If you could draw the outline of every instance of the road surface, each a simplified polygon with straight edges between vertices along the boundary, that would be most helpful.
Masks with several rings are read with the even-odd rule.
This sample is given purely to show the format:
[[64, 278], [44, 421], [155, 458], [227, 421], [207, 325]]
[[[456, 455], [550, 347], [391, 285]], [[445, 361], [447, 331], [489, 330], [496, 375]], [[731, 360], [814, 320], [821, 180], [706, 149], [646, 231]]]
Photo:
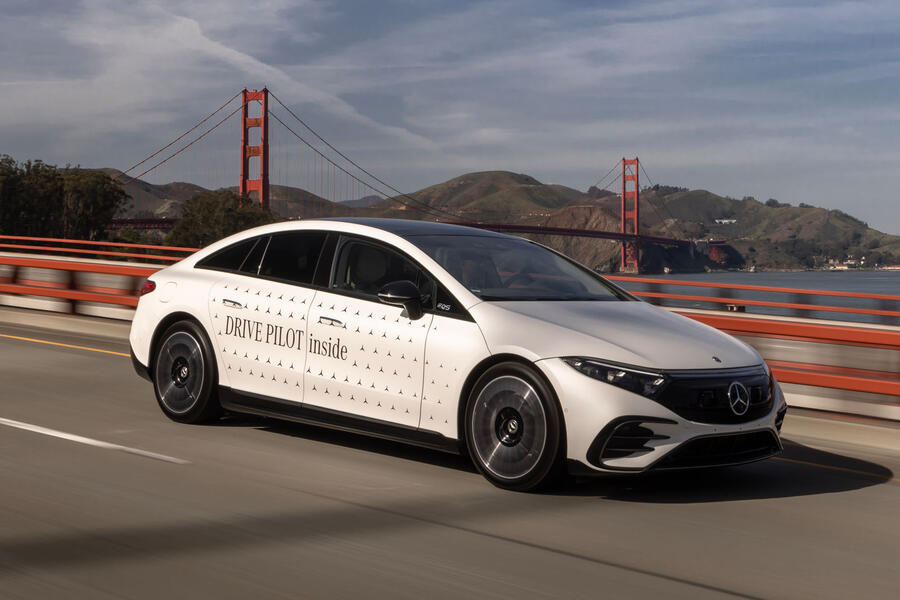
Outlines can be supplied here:
[[548, 494], [517, 494], [494, 489], [462, 458], [353, 435], [257, 418], [233, 418], [211, 426], [180, 425], [167, 420], [157, 408], [150, 384], [133, 374], [125, 339], [90, 334], [92, 321], [81, 319], [78, 334], [0, 322], [0, 597], [5, 598], [464, 598], [889, 598], [900, 589], [900, 429], [887, 424], [849, 423], [793, 411], [786, 417], [786, 451], [781, 458], [729, 469], [579, 482]]

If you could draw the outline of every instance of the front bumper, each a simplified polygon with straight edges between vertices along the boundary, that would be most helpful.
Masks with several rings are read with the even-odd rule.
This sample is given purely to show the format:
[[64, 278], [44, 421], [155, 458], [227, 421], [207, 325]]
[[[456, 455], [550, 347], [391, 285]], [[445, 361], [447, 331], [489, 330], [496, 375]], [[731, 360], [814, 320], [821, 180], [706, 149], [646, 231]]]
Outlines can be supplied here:
[[694, 422], [682, 417], [655, 401], [588, 377], [576, 371], [559, 359], [546, 359], [536, 363], [550, 380], [558, 396], [566, 425], [567, 457], [570, 471], [579, 474], [638, 472], [660, 469], [683, 469], [740, 464], [770, 457], [782, 451], [779, 433], [786, 409], [783, 395], [777, 383], [772, 408], [759, 418], [743, 423], [714, 424]]

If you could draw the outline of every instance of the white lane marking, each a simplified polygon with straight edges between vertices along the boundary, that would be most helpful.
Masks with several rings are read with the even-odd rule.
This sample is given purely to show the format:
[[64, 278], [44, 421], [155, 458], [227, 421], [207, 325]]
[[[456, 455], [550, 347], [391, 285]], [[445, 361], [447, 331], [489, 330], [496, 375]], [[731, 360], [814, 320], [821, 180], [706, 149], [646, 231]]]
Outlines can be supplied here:
[[109, 450], [114, 450], [162, 461], [182, 465], [191, 463], [189, 461], [161, 454], [102, 441], [26, 423], [0, 417], [0, 425], [3, 425], [45, 435]]

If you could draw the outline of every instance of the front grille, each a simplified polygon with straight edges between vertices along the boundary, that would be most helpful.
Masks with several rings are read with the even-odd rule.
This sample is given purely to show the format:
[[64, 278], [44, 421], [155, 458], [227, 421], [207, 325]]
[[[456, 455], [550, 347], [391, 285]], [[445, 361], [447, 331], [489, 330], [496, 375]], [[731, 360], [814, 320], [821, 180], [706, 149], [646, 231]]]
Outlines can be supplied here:
[[780, 452], [781, 446], [775, 435], [770, 429], [746, 433], [708, 436], [689, 440], [662, 458], [653, 468], [658, 469], [675, 469], [731, 465], [754, 461], [769, 457]]
[[[748, 422], [762, 417], [770, 412], [773, 402], [768, 374], [762, 369], [709, 371], [702, 373], [670, 373], [671, 379], [656, 401], [685, 419], [695, 422], [711, 424], [731, 424]], [[744, 385], [750, 393], [750, 407], [744, 415], [738, 415], [731, 409], [728, 398], [728, 388], [734, 381]]]

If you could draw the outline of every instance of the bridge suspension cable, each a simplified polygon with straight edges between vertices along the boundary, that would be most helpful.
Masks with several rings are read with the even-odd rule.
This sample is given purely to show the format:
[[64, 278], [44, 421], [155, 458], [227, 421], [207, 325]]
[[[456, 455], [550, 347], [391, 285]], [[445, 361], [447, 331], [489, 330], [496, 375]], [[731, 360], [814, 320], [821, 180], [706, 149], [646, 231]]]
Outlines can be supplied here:
[[[660, 219], [665, 230], [672, 235], [680, 234], [683, 237], [687, 237], [685, 231], [679, 227], [680, 232], [673, 231], [657, 210], [655, 204], [652, 200], [648, 199], [648, 202], [650, 206]], [[673, 226], [677, 224], [678, 222], [665, 203], [661, 203], [661, 207], [668, 217]], [[647, 179], [651, 187], [654, 187], [655, 185], [644, 167], [643, 162], [639, 162], [639, 167], [644, 175]]]
[[[459, 219], [459, 215], [428, 204], [416, 198], [397, 189], [361, 166], [326, 140], [277, 97], [274, 93], [270, 92], [271, 97], [316, 138], [335, 153], [361, 172], [393, 193], [389, 194], [355, 176], [332, 160], [285, 124], [281, 119], [275, 117], [278, 122], [310, 148], [334, 166], [360, 183], [382, 194], [387, 198], [411, 208], [429, 212], [434, 216], [441, 216]], [[400, 200], [398, 196], [413, 202], [418, 206], [412, 206], [407, 202]]]
[[[155, 157], [177, 143], [182, 139], [200, 127], [225, 108], [239, 96], [241, 92], [238, 92], [214, 111], [197, 123], [192, 127], [158, 150], [119, 174], [115, 179], [118, 180], [127, 174]], [[129, 183], [135, 179], [151, 171], [162, 163], [156, 165], [125, 183]]]
[[[357, 183], [366, 188], [373, 190], [391, 200], [391, 195], [378, 187], [365, 181], [326, 155], [299, 134], [287, 124], [270, 108], [268, 114], [307, 147], [314, 152], [317, 157], [321, 157], [329, 166], [340, 171]], [[416, 202], [417, 206], [413, 206], [396, 198], [394, 200], [408, 207], [425, 212], [434, 217], [444, 217], [449, 216], [455, 219], [457, 215], [429, 205], [410, 196], [397, 191], [391, 186], [384, 184], [385, 186], [399, 194]], [[337, 150], [329, 142], [324, 142], [328, 147], [333, 149], [339, 154], [373, 179], [383, 184], [381, 180], [373, 176]]]
[[606, 186], [600, 187], [600, 184], [604, 182], [609, 176], [611, 174], [617, 171], [621, 164], [621, 160], [611, 167], [609, 171], [595, 183], [593, 187], [597, 187], [599, 189], [606, 189], [610, 185], [616, 181], [621, 176], [620, 174], [615, 178], [608, 184]]
[[198, 142], [220, 126], [239, 111], [241, 110], [242, 106], [239, 106], [210, 128], [193, 140], [173, 153], [144, 171], [124, 182], [123, 185], [126, 185], [142, 177], [180, 154]]

